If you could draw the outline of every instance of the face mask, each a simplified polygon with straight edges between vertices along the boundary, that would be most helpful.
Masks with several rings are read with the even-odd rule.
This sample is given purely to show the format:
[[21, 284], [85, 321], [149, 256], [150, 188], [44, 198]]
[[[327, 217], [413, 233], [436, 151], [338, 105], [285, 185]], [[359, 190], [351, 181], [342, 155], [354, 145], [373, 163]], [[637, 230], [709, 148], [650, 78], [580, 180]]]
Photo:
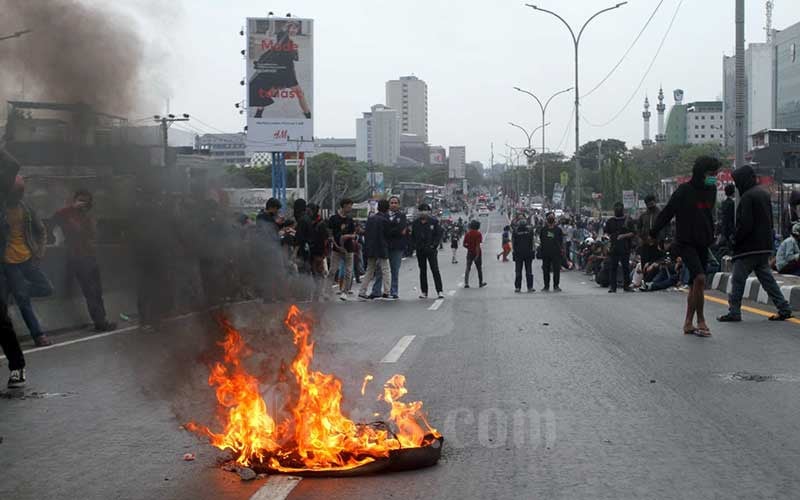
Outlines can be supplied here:
[[707, 176], [705, 180], [705, 185], [710, 187], [711, 186], [715, 186], [717, 182], [717, 180], [716, 176]]
[[622, 217], [624, 213], [623, 210], [615, 210], [615, 216], [618, 217]]

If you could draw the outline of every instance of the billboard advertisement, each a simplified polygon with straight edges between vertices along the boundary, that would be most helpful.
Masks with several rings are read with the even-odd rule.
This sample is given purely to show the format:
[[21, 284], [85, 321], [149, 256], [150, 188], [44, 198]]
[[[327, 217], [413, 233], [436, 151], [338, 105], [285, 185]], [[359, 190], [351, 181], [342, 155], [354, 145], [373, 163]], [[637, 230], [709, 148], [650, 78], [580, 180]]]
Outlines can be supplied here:
[[267, 18], [248, 18], [246, 25], [247, 49], [246, 54], [247, 66], [246, 77], [247, 99], [247, 152], [305, 152], [313, 150], [313, 19], [271, 17]]

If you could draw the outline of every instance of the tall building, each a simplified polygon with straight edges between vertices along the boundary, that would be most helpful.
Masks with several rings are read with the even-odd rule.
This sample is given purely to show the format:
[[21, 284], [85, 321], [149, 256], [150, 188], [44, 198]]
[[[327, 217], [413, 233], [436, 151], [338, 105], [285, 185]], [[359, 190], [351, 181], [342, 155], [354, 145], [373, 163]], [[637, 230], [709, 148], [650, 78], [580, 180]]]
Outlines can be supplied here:
[[650, 137], [650, 123], [651, 113], [649, 109], [650, 105], [649, 101], [647, 97], [645, 97], [644, 106], [644, 110], [642, 114], [643, 120], [643, 135], [642, 146], [645, 147], [651, 146], [653, 143]]
[[400, 121], [398, 111], [378, 103], [372, 107], [370, 112], [365, 112], [362, 118], [357, 119], [356, 128], [357, 133], [356, 142], [356, 155], [357, 161], [388, 166], [392, 166], [396, 164], [400, 154]]
[[398, 110], [400, 114], [401, 124], [400, 132], [408, 134], [414, 134], [423, 138], [423, 142], [428, 142], [428, 105], [427, 84], [423, 81], [414, 76], [405, 76], [386, 82], [386, 106]]
[[429, 146], [429, 165], [436, 166], [445, 166], [447, 159], [447, 152], [444, 147], [440, 146]]
[[716, 143], [722, 145], [725, 143], [723, 103], [720, 101], [698, 101], [686, 105], [686, 144], [697, 144]]
[[778, 33], [774, 36], [775, 73], [775, 127], [781, 129], [800, 128], [800, 54], [798, 54], [800, 47], [800, 22]]
[[724, 124], [725, 146], [732, 148], [735, 146], [735, 139], [736, 121], [735, 117], [736, 103], [735, 68], [735, 56], [723, 56], [723, 102]]
[[451, 146], [449, 149], [449, 179], [464, 179], [466, 172], [466, 146]]

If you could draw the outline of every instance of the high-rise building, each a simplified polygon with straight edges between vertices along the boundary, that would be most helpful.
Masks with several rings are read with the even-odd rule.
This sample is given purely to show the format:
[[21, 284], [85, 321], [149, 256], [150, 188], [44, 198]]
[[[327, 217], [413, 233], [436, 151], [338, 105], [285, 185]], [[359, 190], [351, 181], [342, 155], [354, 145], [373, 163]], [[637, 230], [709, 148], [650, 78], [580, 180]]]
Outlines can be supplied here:
[[451, 146], [449, 149], [449, 179], [464, 179], [466, 174], [466, 146]]
[[357, 161], [388, 166], [396, 165], [400, 152], [400, 123], [398, 111], [378, 103], [372, 107], [370, 112], [365, 112], [362, 118], [357, 119], [356, 155]]
[[777, 33], [774, 38], [775, 74], [775, 127], [781, 129], [800, 128], [800, 53], [800, 22]]
[[386, 106], [397, 110], [400, 114], [400, 132], [408, 134], [414, 134], [423, 138], [423, 142], [428, 142], [428, 106], [427, 83], [414, 76], [405, 76], [386, 82]]
[[698, 144], [715, 143], [723, 145], [725, 140], [724, 133], [724, 120], [723, 105], [722, 101], [701, 101], [686, 104], [686, 144]]

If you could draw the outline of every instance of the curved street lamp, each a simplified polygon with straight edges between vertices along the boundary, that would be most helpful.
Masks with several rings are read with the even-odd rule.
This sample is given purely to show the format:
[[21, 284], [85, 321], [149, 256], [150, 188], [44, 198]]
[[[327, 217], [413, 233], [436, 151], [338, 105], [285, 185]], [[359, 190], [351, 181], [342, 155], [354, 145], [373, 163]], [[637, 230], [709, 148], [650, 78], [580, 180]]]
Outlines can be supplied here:
[[555, 12], [530, 4], [524, 4], [534, 10], [547, 13], [559, 19], [567, 28], [572, 38], [574, 49], [574, 66], [575, 80], [574, 84], [575, 100], [575, 148], [576, 190], [576, 217], [580, 221], [580, 200], [581, 196], [580, 175], [580, 162], [578, 156], [580, 146], [579, 131], [580, 118], [579, 109], [580, 100], [579, 89], [579, 44], [584, 31], [589, 23], [601, 14], [619, 8], [629, 2], [625, 1], [601, 10], [592, 15], [582, 26], [576, 35], [574, 30], [566, 20]]

